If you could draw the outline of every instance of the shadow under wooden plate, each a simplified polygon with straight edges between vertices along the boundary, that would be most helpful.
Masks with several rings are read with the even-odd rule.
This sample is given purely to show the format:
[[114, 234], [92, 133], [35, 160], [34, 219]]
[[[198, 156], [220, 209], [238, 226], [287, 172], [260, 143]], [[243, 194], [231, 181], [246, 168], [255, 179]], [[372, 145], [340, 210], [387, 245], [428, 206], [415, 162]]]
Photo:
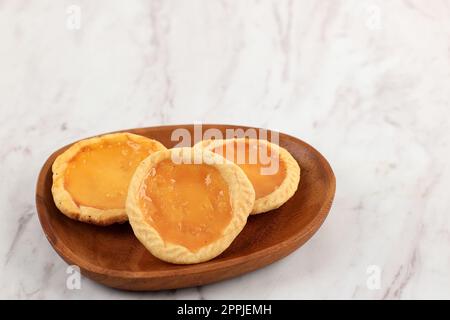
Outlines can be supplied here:
[[[227, 250], [218, 257], [208, 262], [192, 265], [175, 265], [164, 262], [152, 256], [135, 237], [128, 223], [106, 227], [95, 226], [72, 220], [59, 212], [54, 203], [51, 191], [52, 181], [51, 167], [56, 157], [65, 150], [67, 146], [53, 153], [45, 163], [38, 178], [36, 194], [36, 205], [40, 221], [47, 238], [59, 255], [69, 264], [79, 266], [84, 275], [98, 282], [111, 287], [128, 290], [161, 290], [203, 285], [229, 278], [260, 268], [284, 257], [307, 241], [319, 228], [329, 212], [335, 192], [335, 179], [332, 169], [324, 157], [316, 150], [304, 142], [291, 136], [280, 133], [280, 145], [288, 150], [299, 163], [301, 167], [301, 178], [299, 188], [295, 195], [280, 208], [267, 213], [249, 217], [247, 225]], [[193, 125], [179, 125], [132, 129], [127, 131], [158, 140], [169, 148], [174, 146], [176, 142], [171, 141], [171, 133], [178, 128], [185, 128], [193, 134]], [[216, 128], [224, 133], [227, 128], [249, 128], [227, 125], [203, 125], [203, 129]]]

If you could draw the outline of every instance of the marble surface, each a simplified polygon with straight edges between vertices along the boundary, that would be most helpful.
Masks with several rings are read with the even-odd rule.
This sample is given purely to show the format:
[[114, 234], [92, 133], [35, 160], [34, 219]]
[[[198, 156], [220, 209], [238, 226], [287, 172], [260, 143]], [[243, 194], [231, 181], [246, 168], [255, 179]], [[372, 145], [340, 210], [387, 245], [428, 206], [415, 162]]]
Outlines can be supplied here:
[[[371, 1], [265, 1], [126, 1], [49, 1], [3, 0], [0, 6], [0, 298], [15, 299], [187, 298], [318, 299], [345, 298], [368, 299], [450, 298], [450, 171], [448, 161], [450, 154], [450, 1], [439, 0]], [[288, 257], [268, 267], [234, 279], [203, 287], [154, 293], [130, 293], [109, 289], [82, 277], [80, 291], [66, 288], [66, 265], [51, 248], [41, 231], [34, 204], [35, 184], [40, 167], [52, 151], [76, 139], [118, 129], [166, 124], [195, 122], [251, 125], [276, 129], [296, 136], [312, 144], [328, 158], [337, 176], [337, 193], [331, 213], [322, 228], [307, 244]], [[79, 28], [74, 19], [77, 8], [82, 12]], [[379, 287], [371, 282], [379, 275]]]

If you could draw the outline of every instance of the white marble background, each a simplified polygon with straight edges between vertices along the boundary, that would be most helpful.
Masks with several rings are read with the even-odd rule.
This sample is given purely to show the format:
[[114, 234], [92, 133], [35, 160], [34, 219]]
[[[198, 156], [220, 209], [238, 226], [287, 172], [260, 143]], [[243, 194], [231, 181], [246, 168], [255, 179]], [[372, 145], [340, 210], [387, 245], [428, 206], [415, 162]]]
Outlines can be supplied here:
[[[367, 299], [450, 298], [450, 171], [448, 163], [450, 155], [450, 1], [439, 0], [347, 1], [300, 1], [288, 0], [230, 1], [50, 1], [2, 0], [0, 7], [0, 297], [25, 299], [174, 298], [288, 298], [352, 298]], [[314, 145], [329, 159], [337, 178], [337, 194], [329, 218], [311, 241], [288, 257], [264, 269], [227, 281], [198, 288], [151, 293], [130, 293], [109, 289], [83, 278], [81, 290], [67, 290], [66, 285], [66, 265], [51, 248], [41, 231], [34, 204], [35, 184], [40, 167], [52, 151], [76, 139], [118, 129], [165, 124], [189, 123], [195, 121], [264, 126], [294, 135]], [[71, 4], [81, 8], [81, 25], [79, 31], [66, 28], [67, 9]], [[372, 291], [367, 285], [367, 267], [377, 265], [381, 271], [381, 287]]]

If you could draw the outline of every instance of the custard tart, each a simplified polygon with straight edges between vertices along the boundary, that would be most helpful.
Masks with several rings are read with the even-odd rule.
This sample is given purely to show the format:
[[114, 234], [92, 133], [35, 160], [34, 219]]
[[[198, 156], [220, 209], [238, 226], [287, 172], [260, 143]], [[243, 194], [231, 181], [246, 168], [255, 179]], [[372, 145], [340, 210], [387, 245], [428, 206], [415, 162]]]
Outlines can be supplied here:
[[256, 200], [251, 214], [257, 214], [269, 211], [278, 208], [290, 199], [294, 194], [298, 188], [300, 177], [300, 167], [297, 162], [287, 150], [277, 145], [266, 140], [243, 138], [236, 138], [234, 139], [227, 139], [205, 140], [198, 143], [195, 147], [205, 149], [219, 154], [234, 162], [242, 168], [254, 187]]
[[130, 223], [137, 238], [157, 258], [175, 264], [192, 264], [209, 260], [221, 254], [232, 242], [244, 227], [254, 204], [255, 194], [251, 183], [243, 171], [238, 166], [215, 153], [192, 148], [175, 148], [155, 153], [143, 161], [136, 170], [130, 184], [126, 206]]
[[160, 142], [142, 136], [129, 133], [116, 133], [96, 137], [80, 141], [72, 145], [56, 159], [52, 167], [53, 175], [52, 193], [56, 205], [61, 212], [70, 218], [84, 222], [99, 225], [108, 225], [127, 221], [125, 205], [129, 184], [136, 168], [143, 160], [156, 151], [167, 150]]

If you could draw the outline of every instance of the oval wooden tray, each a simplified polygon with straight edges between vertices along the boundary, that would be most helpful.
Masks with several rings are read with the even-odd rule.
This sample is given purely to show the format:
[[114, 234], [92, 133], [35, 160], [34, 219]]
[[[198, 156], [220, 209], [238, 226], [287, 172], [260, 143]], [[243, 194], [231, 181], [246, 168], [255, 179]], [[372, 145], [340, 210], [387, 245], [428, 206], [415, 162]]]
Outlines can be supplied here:
[[[304, 142], [291, 136], [280, 134], [280, 145], [290, 151], [301, 167], [301, 179], [298, 191], [291, 199], [280, 208], [269, 213], [249, 217], [248, 223], [229, 248], [218, 257], [208, 262], [194, 265], [173, 265], [159, 260], [151, 255], [134, 236], [129, 224], [100, 227], [71, 220], [59, 212], [54, 203], [51, 192], [52, 180], [51, 167], [55, 159], [67, 146], [57, 151], [50, 156], [42, 168], [37, 182], [36, 203], [39, 218], [46, 237], [59, 255], [69, 264], [79, 266], [84, 275], [102, 284], [116, 288], [128, 290], [158, 290], [197, 286], [233, 277], [260, 268], [284, 257], [307, 241], [318, 229], [323, 222], [331, 206], [335, 191], [335, 179], [332, 169], [324, 157], [316, 150]], [[174, 146], [176, 142], [171, 141], [171, 134], [175, 128], [186, 128], [192, 133], [193, 125], [155, 127], [125, 130], [158, 140], [168, 147]], [[249, 128], [225, 125], [203, 125], [203, 130], [216, 127], [224, 133], [226, 128]]]

